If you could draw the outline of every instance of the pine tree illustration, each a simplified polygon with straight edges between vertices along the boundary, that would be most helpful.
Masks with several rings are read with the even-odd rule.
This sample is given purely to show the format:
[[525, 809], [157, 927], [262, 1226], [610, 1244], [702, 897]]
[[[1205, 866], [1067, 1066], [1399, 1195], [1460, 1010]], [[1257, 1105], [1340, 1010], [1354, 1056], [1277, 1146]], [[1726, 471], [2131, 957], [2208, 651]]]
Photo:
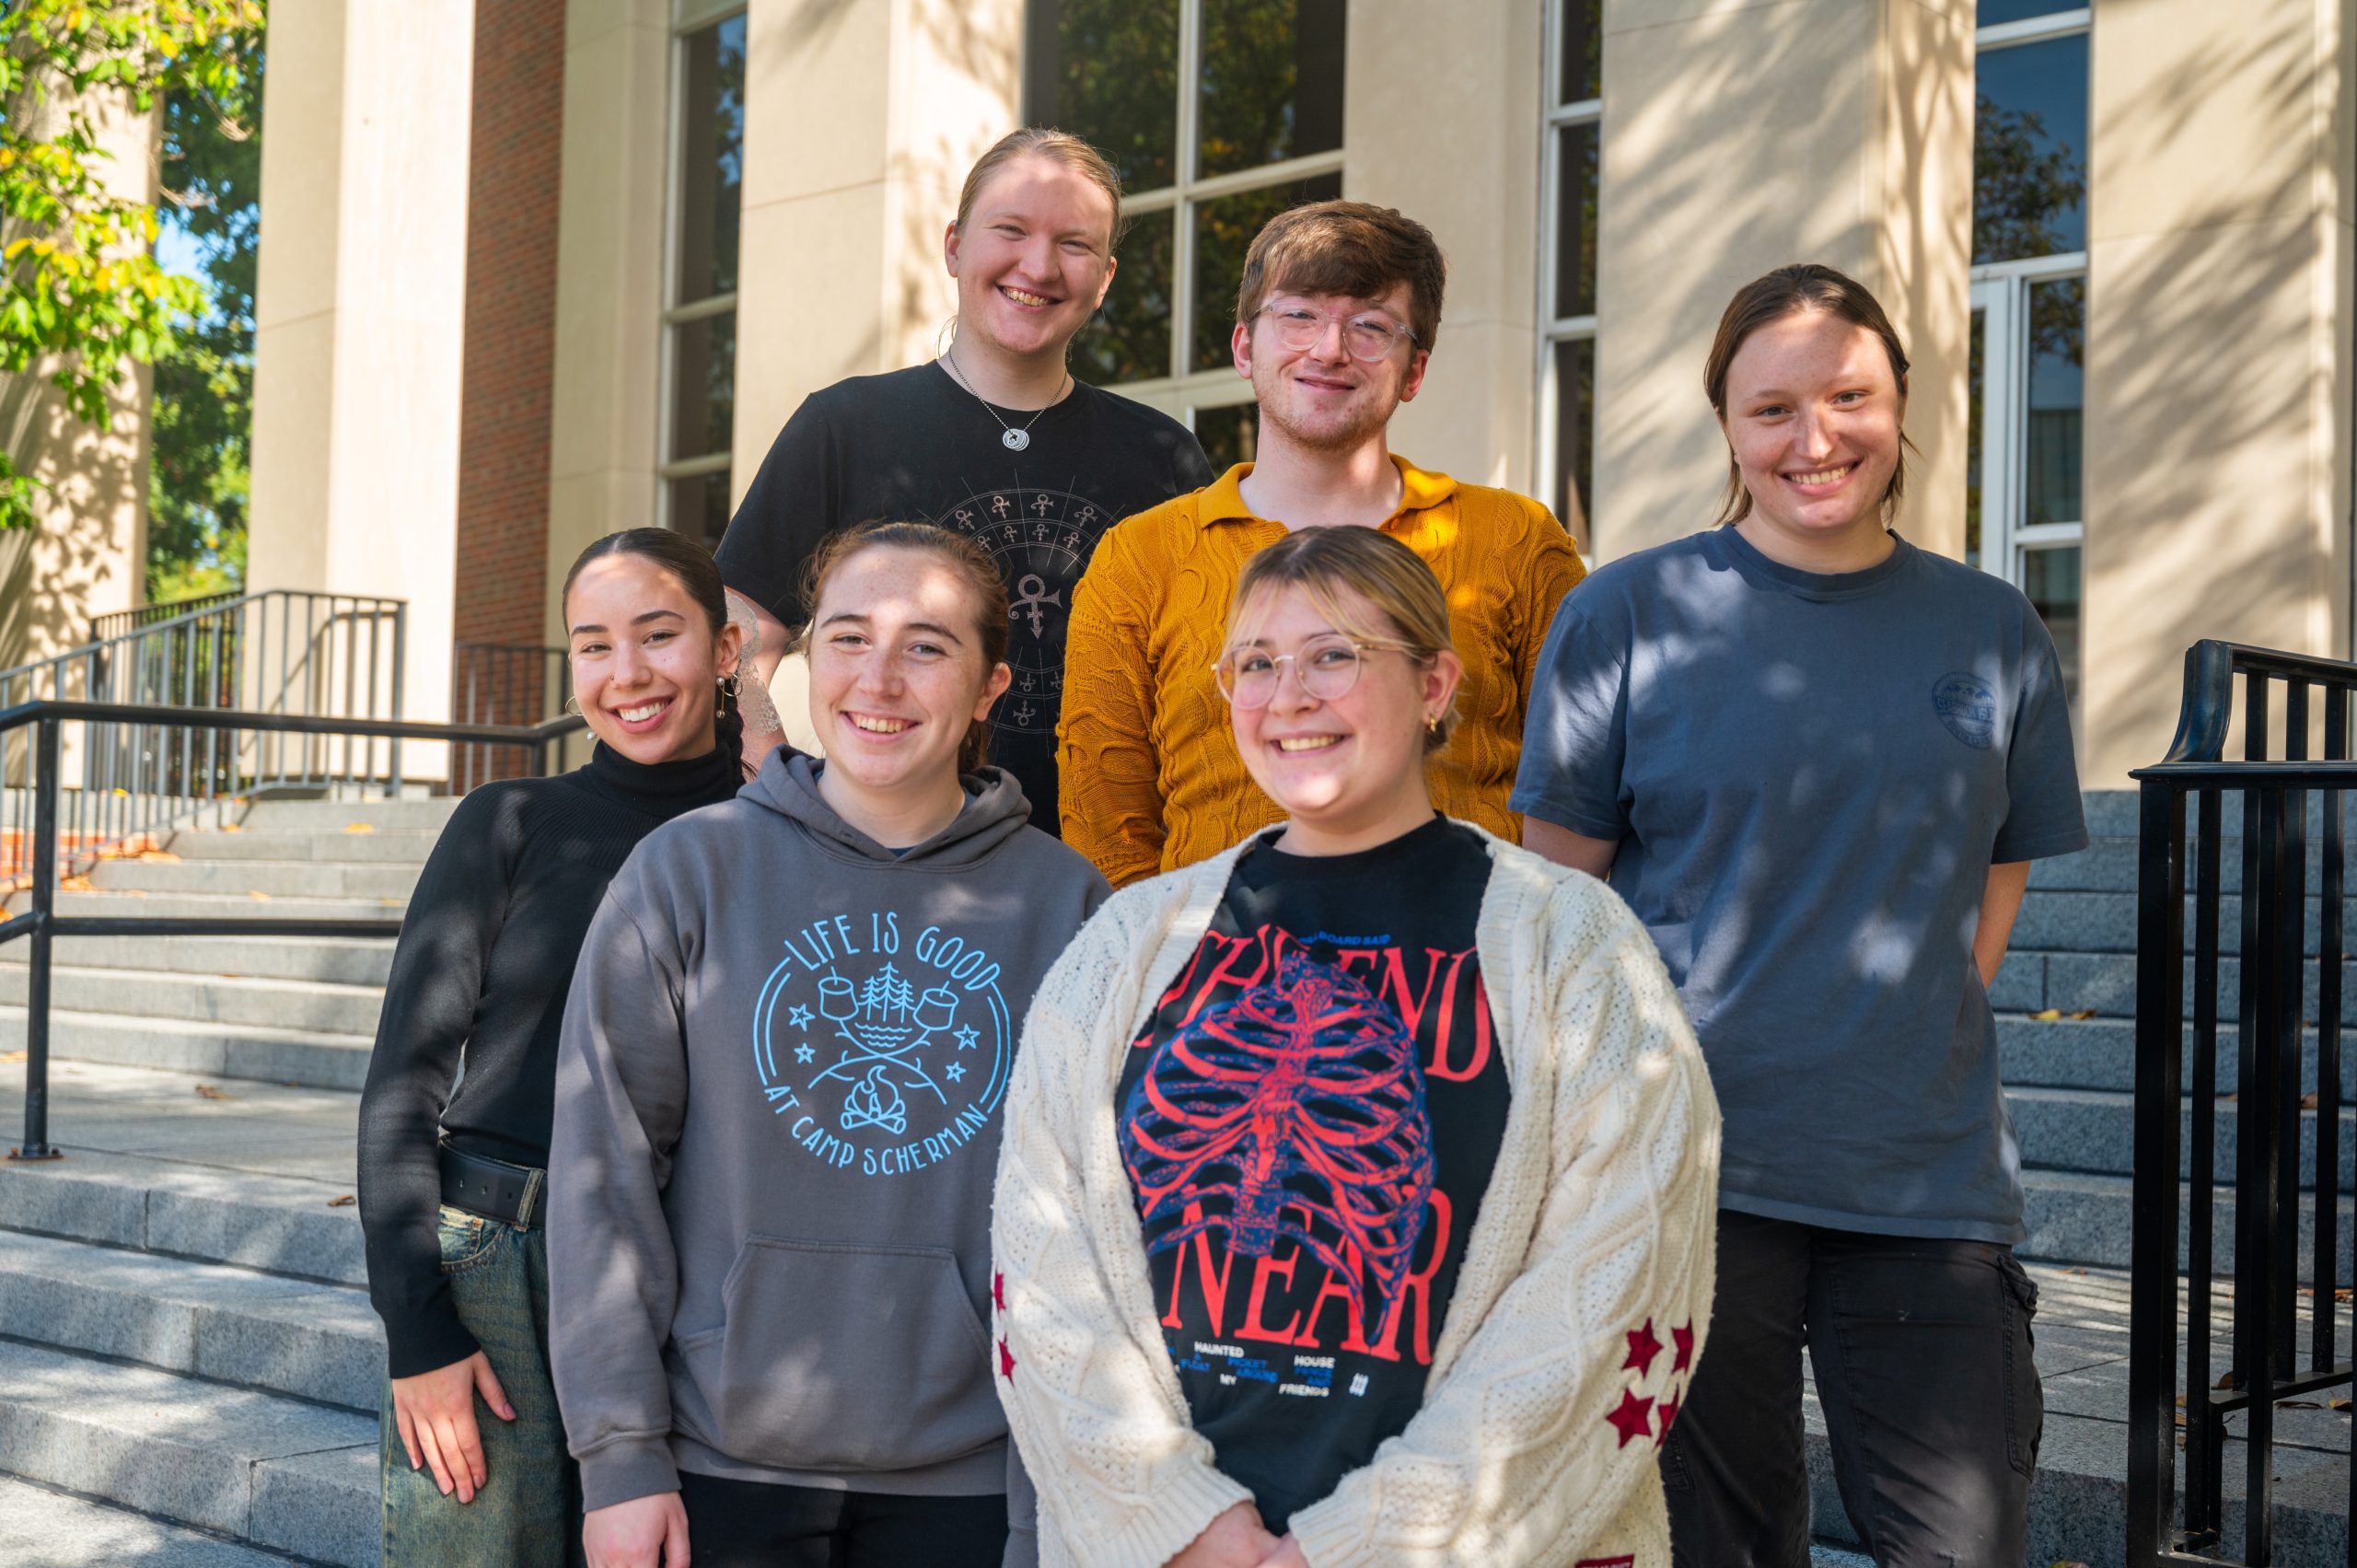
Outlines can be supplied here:
[[894, 967], [888, 962], [866, 981], [862, 993], [862, 1009], [886, 1017], [897, 1014], [905, 1015], [914, 1010], [915, 998], [912, 986], [899, 976]]

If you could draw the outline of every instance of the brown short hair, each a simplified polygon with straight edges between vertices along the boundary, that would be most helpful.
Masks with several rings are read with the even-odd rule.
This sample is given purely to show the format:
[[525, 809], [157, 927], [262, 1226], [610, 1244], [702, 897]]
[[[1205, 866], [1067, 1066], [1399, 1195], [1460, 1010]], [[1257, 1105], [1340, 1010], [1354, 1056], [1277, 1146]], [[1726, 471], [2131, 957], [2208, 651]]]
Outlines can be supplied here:
[[1253, 238], [1247, 252], [1237, 302], [1237, 323], [1248, 329], [1272, 290], [1369, 298], [1403, 281], [1410, 286], [1410, 323], [1417, 346], [1429, 352], [1437, 341], [1446, 275], [1446, 259], [1428, 228], [1395, 210], [1357, 202], [1332, 200], [1294, 207], [1269, 220]]
[[[873, 547], [916, 551], [935, 557], [957, 571], [974, 598], [977, 638], [985, 674], [1006, 661], [1011, 618], [1005, 584], [993, 559], [970, 537], [929, 523], [880, 519], [865, 522], [827, 537], [805, 565], [803, 602], [809, 607], [809, 617], [790, 643], [787, 651], [807, 655], [821, 592], [830, 575], [853, 558]], [[961, 772], [974, 772], [986, 762], [993, 724], [988, 717], [972, 723], [961, 743], [957, 765]]]
[[1111, 204], [1112, 221], [1108, 238], [1108, 255], [1117, 247], [1123, 229], [1121, 183], [1116, 169], [1103, 153], [1081, 137], [1051, 127], [1023, 127], [1001, 138], [978, 159], [967, 175], [960, 191], [956, 223], [962, 234], [980, 193], [992, 176], [1018, 157], [1037, 155], [1079, 173], [1104, 191]]
[[[1910, 362], [1898, 334], [1876, 297], [1862, 285], [1828, 265], [1797, 262], [1780, 267], [1739, 289], [1724, 311], [1706, 361], [1705, 389], [1714, 414], [1724, 423], [1727, 401], [1726, 383], [1733, 360], [1749, 335], [1772, 322], [1806, 310], [1820, 310], [1875, 333], [1887, 353], [1902, 404], [1907, 394]], [[1728, 477], [1716, 526], [1740, 521], [1750, 513], [1752, 501], [1730, 447]], [[1896, 515], [1904, 489], [1906, 450], [1913, 446], [1901, 432], [1901, 450], [1881, 503], [1886, 524]]]
[[[1407, 545], [1374, 528], [1345, 526], [1300, 528], [1249, 557], [1240, 571], [1228, 618], [1227, 640], [1232, 642], [1248, 621], [1247, 610], [1262, 592], [1298, 587], [1340, 632], [1362, 641], [1401, 643], [1419, 663], [1429, 663], [1441, 650], [1453, 648], [1446, 596], [1430, 566]], [[1448, 706], [1423, 739], [1426, 752], [1437, 750], [1447, 743], [1458, 718], [1454, 693]], [[1340, 602], [1336, 590], [1350, 590], [1371, 604], [1385, 624], [1358, 624]]]

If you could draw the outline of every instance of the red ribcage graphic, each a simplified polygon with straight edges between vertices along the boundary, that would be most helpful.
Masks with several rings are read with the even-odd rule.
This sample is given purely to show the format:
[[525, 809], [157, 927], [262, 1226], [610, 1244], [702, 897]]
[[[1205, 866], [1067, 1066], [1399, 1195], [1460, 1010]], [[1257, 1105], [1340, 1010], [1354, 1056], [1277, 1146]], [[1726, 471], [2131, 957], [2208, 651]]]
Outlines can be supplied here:
[[[1434, 1180], [1435, 1164], [1414, 1042], [1397, 1013], [1357, 979], [1292, 947], [1281, 957], [1276, 978], [1211, 1008], [1157, 1047], [1123, 1108], [1120, 1141], [1153, 1253], [1176, 1248], [1202, 1231], [1223, 1230], [1231, 1254], [1265, 1259], [1280, 1237], [1290, 1237], [1348, 1283], [1354, 1308], [1367, 1319], [1360, 1264], [1374, 1281], [1387, 1316], [1410, 1273]], [[1206, 1204], [1199, 1218], [1182, 1217], [1195, 1204]]]

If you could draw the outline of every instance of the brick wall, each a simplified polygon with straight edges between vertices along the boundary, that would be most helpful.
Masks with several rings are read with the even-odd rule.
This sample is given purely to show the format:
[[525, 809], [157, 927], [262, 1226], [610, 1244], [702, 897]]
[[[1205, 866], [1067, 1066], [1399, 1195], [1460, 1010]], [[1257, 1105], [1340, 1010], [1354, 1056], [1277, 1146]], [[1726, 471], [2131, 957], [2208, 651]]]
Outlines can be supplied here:
[[475, 19], [470, 198], [455, 605], [455, 641], [538, 645], [542, 641], [544, 605], [565, 0], [480, 0]]

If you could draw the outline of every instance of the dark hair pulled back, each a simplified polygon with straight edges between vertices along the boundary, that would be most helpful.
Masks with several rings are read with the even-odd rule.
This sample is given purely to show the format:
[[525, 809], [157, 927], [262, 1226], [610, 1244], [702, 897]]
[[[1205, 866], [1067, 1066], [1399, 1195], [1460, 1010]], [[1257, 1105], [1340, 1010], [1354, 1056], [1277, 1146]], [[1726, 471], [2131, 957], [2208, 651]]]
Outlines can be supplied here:
[[[591, 543], [575, 558], [563, 581], [559, 603], [569, 624], [569, 597], [575, 580], [589, 563], [603, 557], [627, 554], [642, 557], [674, 576], [704, 614], [716, 646], [720, 632], [729, 621], [723, 578], [709, 551], [680, 533], [661, 528], [633, 528], [601, 537]], [[718, 684], [714, 714], [715, 745], [734, 766], [741, 763], [743, 722], [731, 682]]]

